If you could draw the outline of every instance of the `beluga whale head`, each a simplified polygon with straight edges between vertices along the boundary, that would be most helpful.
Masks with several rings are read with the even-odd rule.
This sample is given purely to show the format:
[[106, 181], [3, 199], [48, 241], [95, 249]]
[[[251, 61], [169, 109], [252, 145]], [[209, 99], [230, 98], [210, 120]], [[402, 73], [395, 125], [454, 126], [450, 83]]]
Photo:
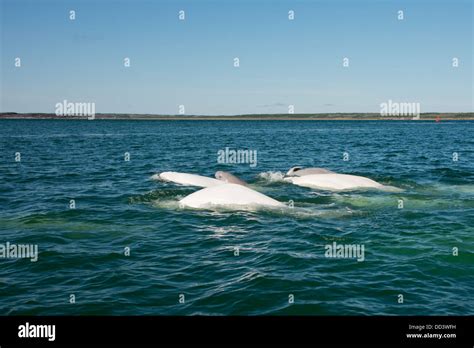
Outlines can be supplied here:
[[227, 172], [223, 171], [217, 171], [215, 174], [215, 178], [224, 182], [228, 183], [239, 184], [237, 185], [247, 186], [247, 183], [233, 175]]
[[287, 177], [296, 176], [296, 172], [302, 169], [303, 168], [299, 166], [295, 166], [295, 167], [290, 168], [286, 174], [285, 173], [285, 177]]

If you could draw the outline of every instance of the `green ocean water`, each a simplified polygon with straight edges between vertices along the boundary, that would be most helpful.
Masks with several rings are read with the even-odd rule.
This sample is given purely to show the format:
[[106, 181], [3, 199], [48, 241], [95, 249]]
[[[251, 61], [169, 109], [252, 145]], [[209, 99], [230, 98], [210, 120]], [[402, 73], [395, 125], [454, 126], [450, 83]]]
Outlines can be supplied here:
[[[0, 243], [37, 244], [39, 252], [37, 263], [28, 259], [0, 258], [0, 315], [194, 315], [469, 315], [474, 313], [474, 123], [467, 121], [446, 122], [364, 121], [100, 121], [2, 120], [0, 126]], [[182, 209], [177, 201], [198, 189], [152, 180], [151, 175], [164, 171], [176, 171], [211, 176], [218, 170], [226, 170], [244, 179], [255, 189], [282, 202], [294, 201], [293, 209], [243, 211]], [[282, 175], [293, 165], [323, 167], [341, 173], [360, 175], [400, 189], [394, 192], [370, 191], [334, 192], [298, 187], [282, 181]], [[257, 150], [257, 164], [217, 164], [217, 151], [227, 148]], [[353, 258], [329, 258], [325, 256], [326, 245], [334, 243], [364, 245], [365, 255], [362, 263]], [[75, 200], [76, 209], [68, 209], [71, 198]], [[126, 247], [130, 247], [130, 256], [123, 255]], [[75, 304], [70, 303], [70, 294], [75, 294]], [[15, 161], [16, 152], [21, 153], [21, 161]], [[130, 153], [130, 161], [123, 160], [126, 152]], [[346, 162], [342, 157], [345, 151], [350, 156]]]

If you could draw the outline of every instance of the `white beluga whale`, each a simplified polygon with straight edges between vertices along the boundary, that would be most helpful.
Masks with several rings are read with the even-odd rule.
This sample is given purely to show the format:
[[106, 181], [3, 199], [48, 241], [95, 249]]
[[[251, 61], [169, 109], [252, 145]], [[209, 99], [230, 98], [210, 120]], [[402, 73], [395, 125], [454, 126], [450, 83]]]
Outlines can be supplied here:
[[278, 201], [248, 187], [246, 182], [227, 172], [219, 171], [215, 175], [216, 179], [193, 174], [174, 172], [165, 172], [153, 176], [153, 178], [165, 181], [172, 182], [182, 185], [205, 187], [204, 188], [185, 197], [179, 201], [180, 207], [185, 207], [199, 209], [205, 209], [220, 206], [238, 209], [256, 208], [261, 206], [268, 207], [285, 207], [285, 205]]
[[151, 179], [155, 179], [187, 186], [208, 187], [224, 184], [226, 182], [212, 178], [194, 174], [175, 172], [161, 172], [163, 173], [153, 175]]
[[345, 174], [338, 174], [322, 168], [310, 168], [304, 169], [300, 167], [292, 167], [287, 173], [284, 178], [284, 180], [291, 183], [299, 186], [318, 189], [335, 190], [348, 190], [365, 188], [384, 189], [389, 188], [369, 178], [360, 176]]
[[179, 201], [180, 205], [186, 207], [200, 209], [209, 208], [215, 206], [222, 206], [236, 208], [254, 208], [259, 206], [274, 207], [286, 207], [283, 203], [279, 202], [274, 199], [247, 187], [239, 184], [229, 183], [225, 183], [222, 185], [204, 188], [187, 196]]

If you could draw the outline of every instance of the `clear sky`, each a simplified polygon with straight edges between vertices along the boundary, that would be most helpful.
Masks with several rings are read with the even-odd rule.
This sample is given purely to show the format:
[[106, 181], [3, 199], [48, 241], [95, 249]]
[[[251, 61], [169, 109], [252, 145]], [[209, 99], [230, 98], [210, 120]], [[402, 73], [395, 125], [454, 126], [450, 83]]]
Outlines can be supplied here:
[[[1, 112], [54, 112], [56, 103], [66, 100], [74, 102], [96, 102], [96, 112], [178, 114], [178, 105], [185, 105], [186, 114], [209, 114], [287, 113], [290, 104], [295, 106], [295, 113], [358, 112], [380, 112], [380, 103], [388, 101], [421, 102], [421, 112], [473, 112], [473, 0], [344, 1], [192, 0], [187, 1], [99, 0], [64, 1], [56, 0], [1, 0]], [[179, 21], [179, 10], [185, 10], [186, 21]], [[76, 20], [69, 20], [69, 10], [76, 10]], [[295, 20], [288, 20], [288, 10], [295, 10]], [[459, 58], [459, 67], [452, 68], [452, 57]], [[124, 67], [124, 57], [130, 57], [131, 67]], [[15, 67], [15, 57], [21, 57], [21, 68]], [[240, 68], [234, 68], [234, 57], [240, 58]], [[397, 19], [399, 9], [404, 11], [404, 20]], [[349, 58], [349, 67], [343, 67], [343, 57]]]

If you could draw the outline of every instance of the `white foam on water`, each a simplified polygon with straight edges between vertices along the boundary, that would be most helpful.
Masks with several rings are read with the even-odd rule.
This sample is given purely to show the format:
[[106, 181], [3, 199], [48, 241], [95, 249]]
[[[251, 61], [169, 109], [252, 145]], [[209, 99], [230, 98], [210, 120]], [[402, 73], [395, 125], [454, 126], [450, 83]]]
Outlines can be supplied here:
[[179, 199], [183, 198], [182, 197], [178, 197], [174, 199], [155, 200], [152, 202], [152, 206], [158, 208], [164, 209], [179, 210], [180, 208]]
[[259, 178], [269, 182], [283, 182], [284, 175], [282, 172], [276, 171], [266, 171], [268, 172], [263, 172], [258, 174], [258, 176]]

